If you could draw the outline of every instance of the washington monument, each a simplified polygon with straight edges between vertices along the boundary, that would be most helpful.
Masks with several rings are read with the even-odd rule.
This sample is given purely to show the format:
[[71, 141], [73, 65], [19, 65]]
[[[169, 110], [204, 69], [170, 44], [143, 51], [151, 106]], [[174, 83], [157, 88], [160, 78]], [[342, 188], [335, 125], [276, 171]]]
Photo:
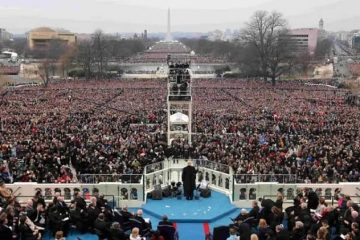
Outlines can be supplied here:
[[165, 40], [168, 41], [172, 41], [171, 30], [171, 21], [170, 12], [170, 8], [168, 8], [167, 21], [167, 31]]

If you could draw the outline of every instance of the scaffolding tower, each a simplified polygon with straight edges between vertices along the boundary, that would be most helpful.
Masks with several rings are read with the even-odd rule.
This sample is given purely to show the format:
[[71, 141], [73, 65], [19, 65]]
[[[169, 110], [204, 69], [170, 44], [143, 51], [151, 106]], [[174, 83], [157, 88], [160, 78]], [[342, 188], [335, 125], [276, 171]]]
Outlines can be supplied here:
[[173, 140], [178, 140], [186, 142], [191, 146], [192, 124], [192, 106], [191, 83], [191, 74], [190, 65], [187, 63], [178, 63], [174, 64], [168, 61], [168, 95], [167, 99], [168, 109], [168, 128], [167, 132], [168, 144], [170, 146]]

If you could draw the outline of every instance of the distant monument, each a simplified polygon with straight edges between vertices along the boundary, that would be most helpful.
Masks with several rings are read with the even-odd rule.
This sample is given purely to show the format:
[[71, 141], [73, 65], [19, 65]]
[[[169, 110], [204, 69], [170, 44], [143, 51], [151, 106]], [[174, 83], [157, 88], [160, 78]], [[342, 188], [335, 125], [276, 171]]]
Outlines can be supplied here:
[[167, 31], [165, 41], [169, 42], [172, 41], [171, 30], [171, 23], [170, 12], [170, 8], [168, 8], [167, 24]]
[[321, 18], [319, 22], [319, 28], [321, 31], [324, 30], [324, 20]]

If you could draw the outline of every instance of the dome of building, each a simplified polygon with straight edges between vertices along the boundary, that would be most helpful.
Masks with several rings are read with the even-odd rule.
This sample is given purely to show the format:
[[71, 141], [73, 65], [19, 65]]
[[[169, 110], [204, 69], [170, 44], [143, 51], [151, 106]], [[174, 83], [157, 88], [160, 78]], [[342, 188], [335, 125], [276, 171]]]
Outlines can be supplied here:
[[41, 27], [33, 29], [29, 32], [56, 32], [56, 31], [48, 27]]

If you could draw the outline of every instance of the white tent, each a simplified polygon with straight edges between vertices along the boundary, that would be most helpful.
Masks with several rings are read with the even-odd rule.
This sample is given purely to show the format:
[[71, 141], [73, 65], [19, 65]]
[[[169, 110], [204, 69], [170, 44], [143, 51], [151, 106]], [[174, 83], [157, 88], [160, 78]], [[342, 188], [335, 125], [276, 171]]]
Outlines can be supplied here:
[[170, 122], [173, 124], [187, 124], [189, 121], [189, 117], [186, 115], [182, 113], [178, 112], [170, 116]]

